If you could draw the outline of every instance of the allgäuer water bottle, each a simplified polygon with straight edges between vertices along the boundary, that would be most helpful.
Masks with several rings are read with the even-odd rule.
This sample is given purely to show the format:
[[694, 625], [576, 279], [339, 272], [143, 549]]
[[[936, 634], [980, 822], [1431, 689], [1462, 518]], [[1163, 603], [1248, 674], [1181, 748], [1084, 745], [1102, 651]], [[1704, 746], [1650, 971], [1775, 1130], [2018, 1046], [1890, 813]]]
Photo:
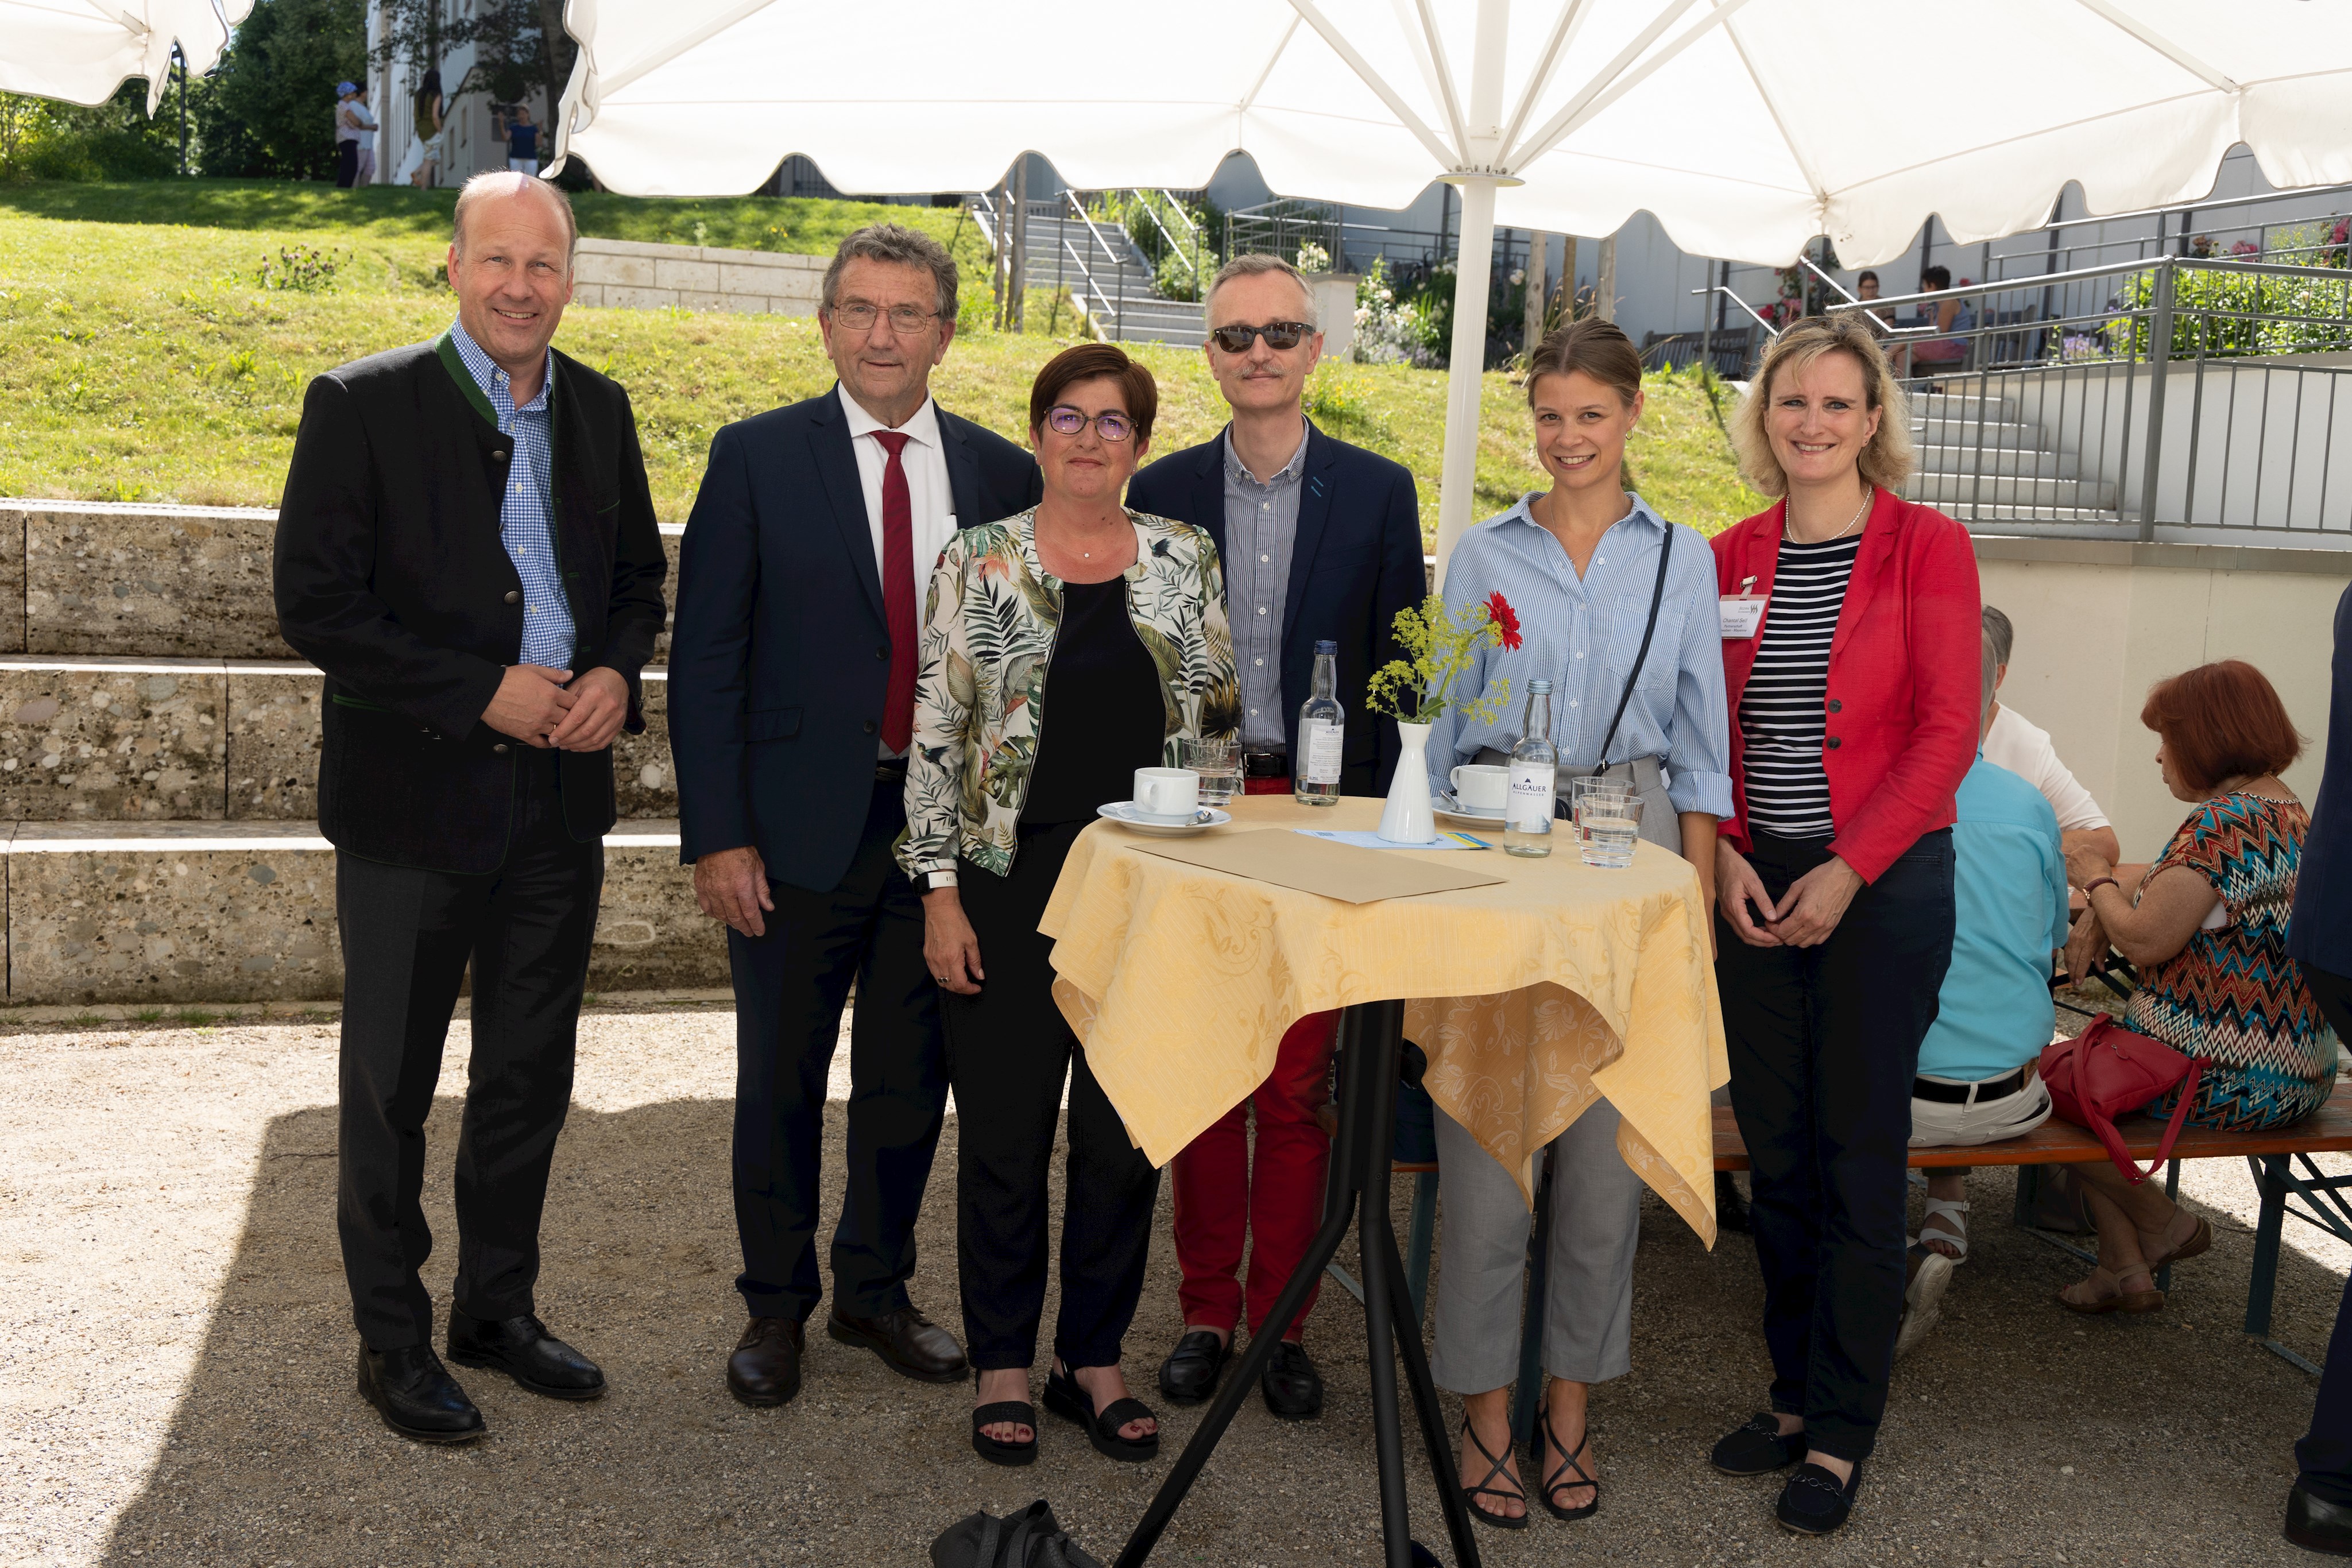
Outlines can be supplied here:
[[1542, 857], [1550, 854], [1558, 762], [1557, 751], [1551, 738], [1551, 681], [1530, 680], [1522, 737], [1509, 754], [1504, 845], [1507, 853], [1527, 857]]
[[1310, 697], [1301, 706], [1297, 754], [1294, 758], [1294, 799], [1298, 803], [1325, 807], [1335, 805], [1339, 799], [1344, 735], [1344, 710], [1335, 698], [1337, 641], [1324, 640], [1316, 642]]

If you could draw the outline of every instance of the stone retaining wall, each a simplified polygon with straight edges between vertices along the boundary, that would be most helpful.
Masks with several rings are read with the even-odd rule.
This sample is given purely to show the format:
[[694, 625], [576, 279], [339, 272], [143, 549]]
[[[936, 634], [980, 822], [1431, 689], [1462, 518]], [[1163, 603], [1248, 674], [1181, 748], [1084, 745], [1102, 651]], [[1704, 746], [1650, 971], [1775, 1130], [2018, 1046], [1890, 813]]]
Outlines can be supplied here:
[[583, 238], [575, 253], [573, 303], [579, 306], [646, 309], [677, 308], [693, 310], [814, 316], [821, 294], [822, 277], [831, 258], [720, 247], [679, 246]]

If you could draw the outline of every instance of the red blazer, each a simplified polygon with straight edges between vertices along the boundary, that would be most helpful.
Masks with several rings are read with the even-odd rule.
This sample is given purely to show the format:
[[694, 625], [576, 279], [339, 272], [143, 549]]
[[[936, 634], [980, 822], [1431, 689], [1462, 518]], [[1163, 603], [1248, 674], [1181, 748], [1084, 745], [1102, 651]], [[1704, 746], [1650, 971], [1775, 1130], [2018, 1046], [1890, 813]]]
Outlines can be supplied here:
[[[1981, 710], [1981, 630], [1979, 579], [1969, 536], [1956, 521], [1881, 487], [1867, 520], [1835, 632], [1828, 674], [1826, 767], [1835, 832], [1831, 849], [1867, 882], [1874, 882], [1923, 834], [1954, 823], [1956, 790], [1977, 754]], [[1720, 592], [1733, 597], [1751, 574], [1755, 595], [1770, 592], [1787, 506], [1784, 501], [1713, 538]], [[1734, 814], [1719, 829], [1743, 853], [1750, 851], [1739, 706], [1763, 630], [1754, 638], [1722, 641], [1729, 708]]]

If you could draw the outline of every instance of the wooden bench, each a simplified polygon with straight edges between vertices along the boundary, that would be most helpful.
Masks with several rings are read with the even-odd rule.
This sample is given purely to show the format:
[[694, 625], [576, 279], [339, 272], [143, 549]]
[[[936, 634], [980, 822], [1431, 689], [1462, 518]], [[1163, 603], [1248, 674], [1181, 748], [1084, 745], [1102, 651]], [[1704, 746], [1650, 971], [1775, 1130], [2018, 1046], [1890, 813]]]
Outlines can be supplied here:
[[[2269, 1335], [2284, 1218], [2291, 1215], [2352, 1244], [2352, 1176], [2328, 1176], [2310, 1156], [2316, 1153], [2352, 1151], [2352, 1085], [2340, 1084], [2326, 1105], [2294, 1124], [2253, 1134], [2185, 1129], [2174, 1145], [2166, 1190], [2176, 1194], [2181, 1160], [2243, 1156], [2255, 1177], [2261, 1202], [2244, 1328], [2277, 1354], [2315, 1375], [2320, 1368]], [[1908, 1164], [1921, 1169], [2081, 1164], [2108, 1160], [2106, 1150], [2090, 1132], [2053, 1117], [2032, 1134], [1988, 1145], [1913, 1149]], [[1715, 1169], [1746, 1171], [1750, 1162], [1730, 1108], [1714, 1109]], [[2143, 1163], [2152, 1158], [2161, 1140], [2162, 1124], [2144, 1115], [2133, 1115], [2116, 1123], [2128, 1152]], [[2026, 1222], [2021, 1202], [2014, 1222], [2036, 1237], [2094, 1263], [2095, 1254]]]

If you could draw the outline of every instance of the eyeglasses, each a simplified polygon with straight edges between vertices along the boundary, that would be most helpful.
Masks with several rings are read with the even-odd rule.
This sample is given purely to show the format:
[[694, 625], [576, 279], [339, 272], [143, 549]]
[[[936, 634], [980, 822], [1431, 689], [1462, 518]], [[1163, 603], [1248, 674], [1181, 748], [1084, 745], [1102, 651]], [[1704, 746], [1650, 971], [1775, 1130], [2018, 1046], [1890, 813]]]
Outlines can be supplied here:
[[925, 330], [929, 323], [937, 319], [939, 312], [920, 310], [911, 305], [899, 305], [884, 311], [873, 304], [863, 301], [849, 301], [831, 308], [830, 314], [836, 324], [854, 332], [869, 331], [878, 320], [887, 317], [894, 334], [910, 336]]
[[1058, 405], [1046, 412], [1044, 422], [1046, 427], [1064, 436], [1076, 436], [1082, 433], [1090, 422], [1103, 441], [1122, 444], [1134, 435], [1135, 423], [1128, 414], [1115, 411], [1107, 411], [1090, 419], [1078, 409], [1066, 405]]
[[1307, 324], [1294, 321], [1276, 321], [1255, 326], [1235, 324], [1215, 328], [1209, 336], [1226, 353], [1238, 354], [1249, 351], [1254, 339], [1263, 336], [1269, 349], [1285, 351], [1294, 348], [1314, 329]]

